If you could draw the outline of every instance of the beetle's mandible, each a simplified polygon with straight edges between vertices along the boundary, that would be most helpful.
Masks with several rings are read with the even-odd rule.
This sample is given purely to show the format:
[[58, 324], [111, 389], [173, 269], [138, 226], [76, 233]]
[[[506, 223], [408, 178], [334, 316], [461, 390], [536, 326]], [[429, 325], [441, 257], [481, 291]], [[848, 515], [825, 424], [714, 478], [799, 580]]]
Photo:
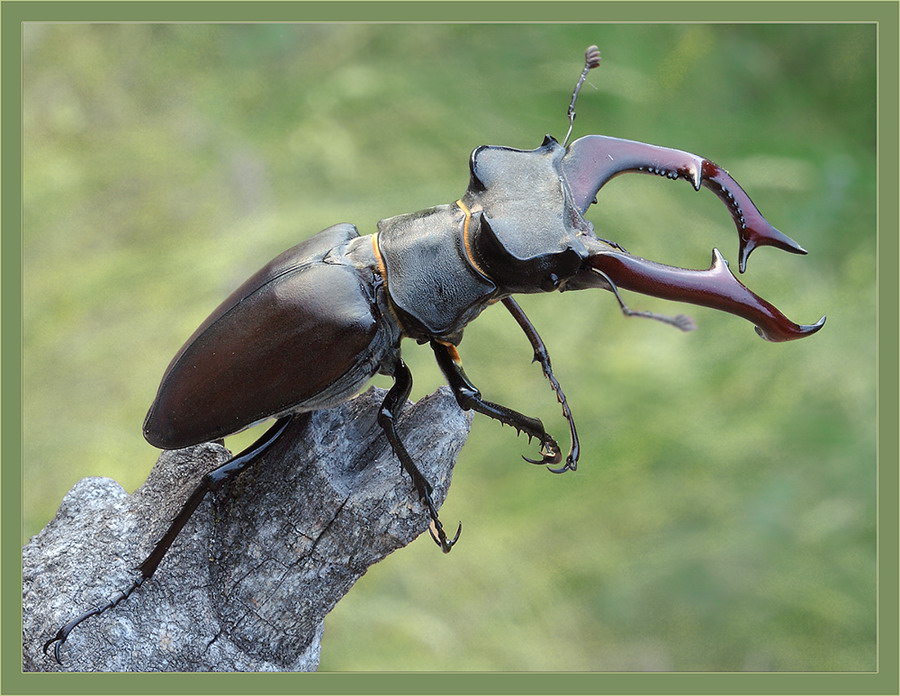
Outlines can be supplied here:
[[[167, 367], [143, 428], [145, 439], [160, 449], [178, 449], [227, 436], [272, 417], [276, 423], [253, 445], [204, 477], [140, 568], [140, 577], [110, 601], [71, 620], [43, 645], [45, 653], [53, 644], [55, 657], [72, 629], [87, 618], [117, 605], [153, 575], [164, 555], [204, 496], [251, 465], [282, 433], [294, 414], [330, 407], [354, 396], [377, 372], [394, 378], [377, 419], [431, 518], [430, 533], [444, 552], [452, 550], [461, 528], [450, 539], [439, 520], [430, 485], [408, 453], [396, 430], [397, 415], [411, 391], [412, 376], [401, 357], [400, 344], [405, 337], [429, 344], [460, 405], [514, 427], [541, 442], [539, 457], [530, 461], [558, 473], [577, 468], [579, 445], [573, 418], [541, 338], [512, 295], [597, 288], [611, 291], [625, 314], [656, 318], [687, 330], [694, 327], [690, 319], [633, 311], [623, 304], [617, 288], [723, 310], [752, 321], [758, 334], [769, 341], [786, 341], [814, 334], [825, 322], [798, 326], [738, 281], [717, 249], [707, 270], [687, 270], [645, 260], [596, 235], [584, 215], [605, 183], [621, 173], [639, 172], [686, 180], [696, 189], [707, 187], [725, 203], [739, 234], [738, 269], [743, 272], [751, 251], [766, 244], [801, 255], [804, 248], [769, 224], [736, 181], [711, 161], [679, 150], [599, 135], [587, 135], [569, 143], [578, 93], [589, 71], [599, 65], [600, 55], [595, 45], [585, 52], [585, 64], [568, 109], [569, 129], [562, 144], [549, 135], [533, 150], [481, 145], [470, 154], [470, 186], [456, 202], [379, 221], [376, 233], [362, 237], [353, 224], [336, 224], [279, 255], [235, 290], [196, 330]], [[570, 430], [570, 446], [566, 455], [539, 420], [484, 399], [463, 370], [457, 348], [467, 324], [498, 300], [510, 311], [525, 333], [561, 405]], [[244, 395], [237, 402], [218, 393], [222, 384], [232, 385], [231, 393]]]

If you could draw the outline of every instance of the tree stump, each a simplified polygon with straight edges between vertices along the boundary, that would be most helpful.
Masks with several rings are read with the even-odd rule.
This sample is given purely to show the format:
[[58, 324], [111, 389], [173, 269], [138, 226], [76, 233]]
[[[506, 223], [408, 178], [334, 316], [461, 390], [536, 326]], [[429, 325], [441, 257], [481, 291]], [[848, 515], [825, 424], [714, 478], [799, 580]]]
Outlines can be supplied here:
[[[62, 666], [41, 648], [62, 624], [92, 607], [105, 603], [137, 576], [134, 569], [149, 552], [202, 475], [230, 458], [225, 447], [212, 443], [162, 453], [145, 483], [130, 496], [111, 478], [88, 478], [78, 482], [64, 498], [55, 518], [27, 544], [23, 552], [24, 670], [29, 671], [308, 671], [317, 670], [324, 617], [368, 568], [428, 530], [429, 516], [375, 420], [385, 392], [375, 388], [338, 407], [299, 416], [257, 464], [201, 504], [154, 575], [121, 604], [77, 626], [62, 648]], [[407, 404], [400, 422], [400, 435], [423, 474], [433, 485], [436, 505], [446, 497], [454, 462], [467, 436], [471, 418], [460, 410], [449, 389], [444, 387], [414, 404]]]

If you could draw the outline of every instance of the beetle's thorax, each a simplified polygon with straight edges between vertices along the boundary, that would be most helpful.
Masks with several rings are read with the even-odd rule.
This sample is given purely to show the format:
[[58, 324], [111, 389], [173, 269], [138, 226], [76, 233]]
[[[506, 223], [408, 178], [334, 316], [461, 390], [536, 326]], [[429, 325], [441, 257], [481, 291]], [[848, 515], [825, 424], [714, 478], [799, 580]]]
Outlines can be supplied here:
[[437, 338], [454, 343], [458, 342], [462, 329], [497, 297], [497, 285], [469, 262], [464, 240], [465, 213], [456, 205], [443, 205], [414, 213], [397, 216], [379, 221], [378, 232], [373, 241], [384, 271], [387, 290], [395, 315], [407, 336], [417, 339]]

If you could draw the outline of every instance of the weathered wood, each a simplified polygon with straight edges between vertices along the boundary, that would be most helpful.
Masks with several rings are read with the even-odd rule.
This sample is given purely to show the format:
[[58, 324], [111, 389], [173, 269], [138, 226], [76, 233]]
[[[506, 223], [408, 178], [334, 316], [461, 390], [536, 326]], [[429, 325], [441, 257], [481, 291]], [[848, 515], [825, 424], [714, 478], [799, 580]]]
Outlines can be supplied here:
[[[135, 577], [134, 571], [202, 475], [230, 456], [223, 447], [210, 443], [162, 454], [143, 486], [129, 496], [113, 479], [90, 478], [79, 481], [65, 497], [56, 516], [24, 549], [24, 670], [29, 671], [310, 671], [317, 669], [324, 617], [370, 566], [427, 531], [429, 519], [375, 419], [385, 391], [373, 389], [345, 404], [298, 418], [258, 464], [202, 503], [152, 578], [123, 603], [77, 626], [62, 649], [63, 665], [41, 652], [42, 645], [63, 623], [91, 607], [106, 602]], [[438, 506], [446, 495], [454, 461], [467, 436], [470, 418], [460, 410], [446, 387], [404, 409], [400, 434], [421, 470], [433, 484]]]

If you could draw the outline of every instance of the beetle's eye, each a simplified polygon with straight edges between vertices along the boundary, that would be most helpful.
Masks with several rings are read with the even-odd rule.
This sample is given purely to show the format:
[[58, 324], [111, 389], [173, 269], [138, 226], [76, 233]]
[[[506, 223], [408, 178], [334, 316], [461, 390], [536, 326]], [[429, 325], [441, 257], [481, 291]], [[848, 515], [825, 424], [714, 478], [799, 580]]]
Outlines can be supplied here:
[[541, 283], [541, 289], [546, 292], [550, 292], [555, 290], [559, 287], [560, 279], [555, 273], [551, 273], [545, 277]]

